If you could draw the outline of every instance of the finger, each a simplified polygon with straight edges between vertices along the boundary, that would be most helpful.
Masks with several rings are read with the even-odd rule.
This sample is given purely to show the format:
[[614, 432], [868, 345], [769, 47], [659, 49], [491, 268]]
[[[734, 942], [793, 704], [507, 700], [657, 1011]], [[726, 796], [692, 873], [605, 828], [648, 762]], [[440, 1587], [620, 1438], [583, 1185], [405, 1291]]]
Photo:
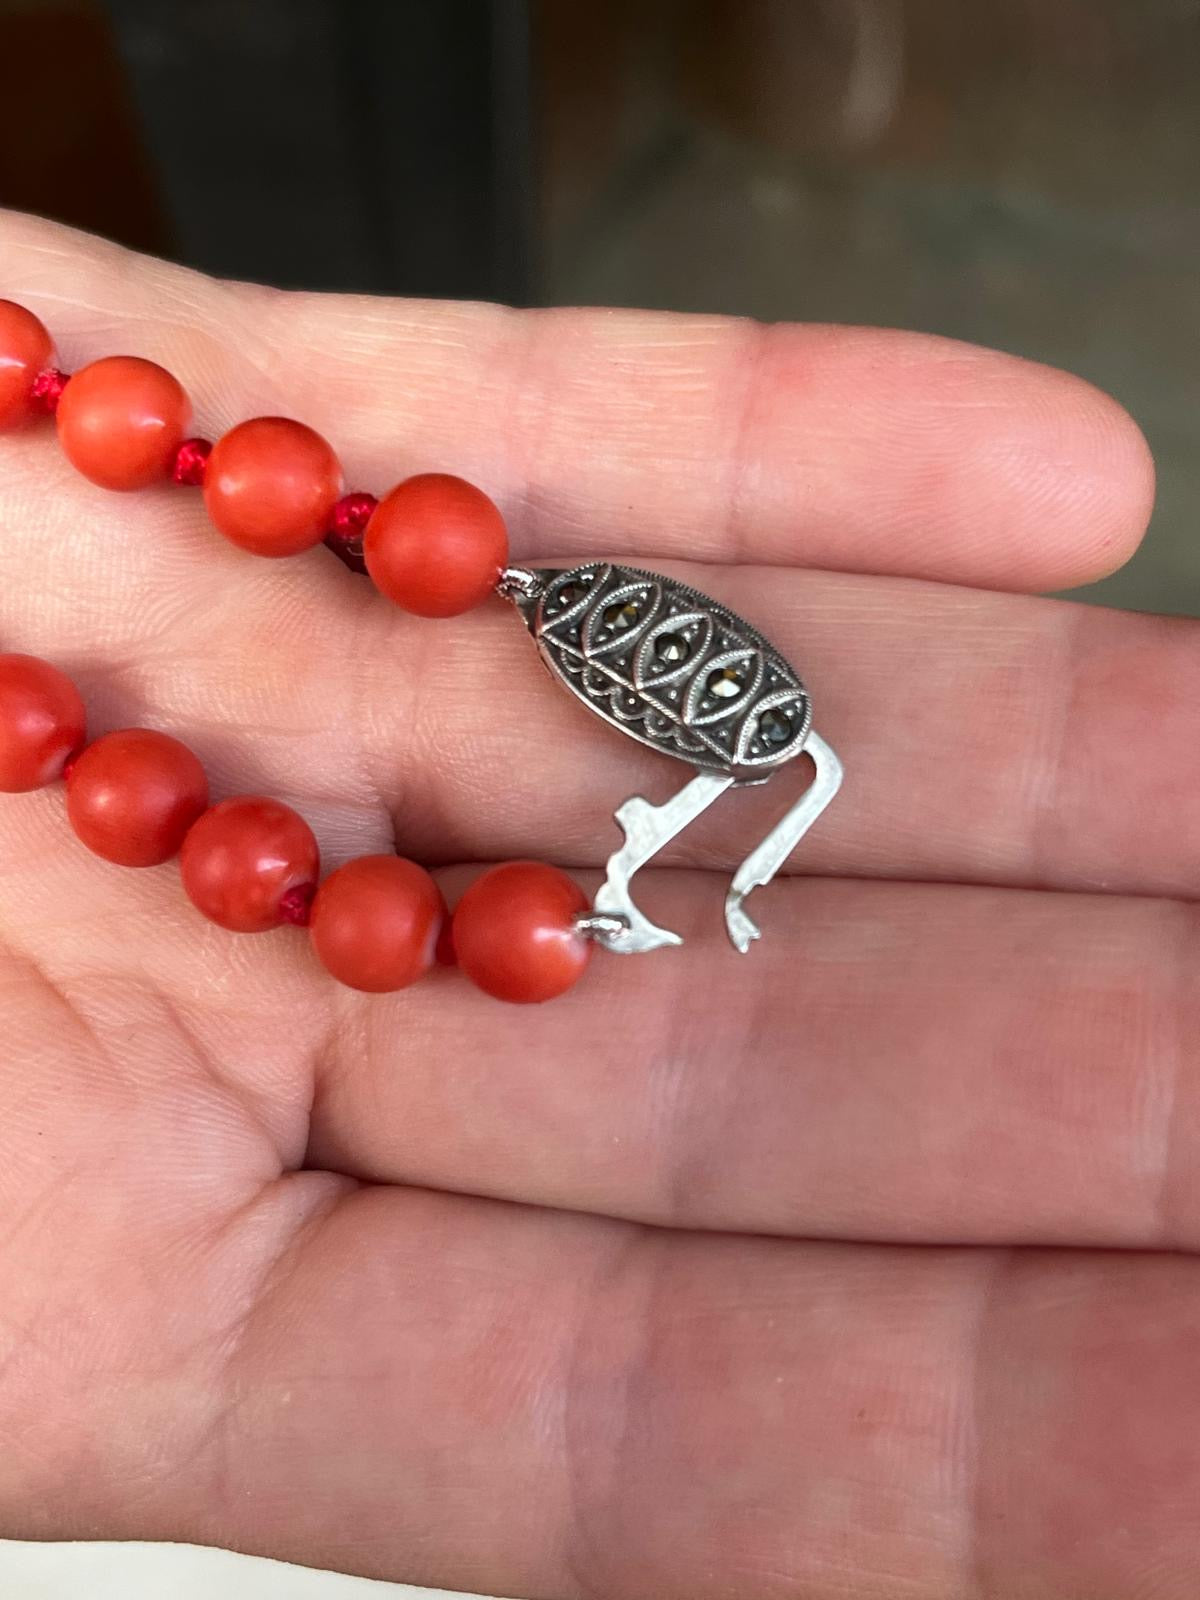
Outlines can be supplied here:
[[[577, 991], [534, 1014], [478, 995], [458, 972], [436, 972], [397, 997], [359, 997], [337, 989], [320, 970], [297, 931], [241, 940], [205, 925], [182, 898], [174, 870], [122, 873], [91, 858], [65, 831], [51, 795], [13, 801], [7, 868], [0, 876], [0, 930], [66, 993], [149, 996], [278, 1135], [287, 1158], [340, 1172], [697, 1228], [943, 1243], [1044, 1243], [1187, 1248], [1200, 1247], [1200, 1102], [1193, 1041], [1200, 1025], [1197, 920], [1192, 908], [1166, 902], [817, 879], [779, 882], [756, 905], [766, 937], [743, 962], [728, 947], [721, 924], [722, 885], [707, 874], [647, 873], [640, 897], [651, 914], [686, 937], [683, 951], [625, 959], [598, 952]], [[465, 873], [446, 878], [452, 899]]]
[[[166, 1384], [153, 1369], [122, 1377], [120, 1425], [56, 1466], [71, 1495], [22, 1492], [22, 1480], [40, 1481], [37, 1459], [18, 1454], [5, 1471], [4, 1524], [16, 1535], [188, 1538], [384, 1577], [567, 1600], [586, 1595], [870, 1600], [899, 1586], [924, 1600], [1021, 1593], [1030, 1600], [1144, 1595], [1148, 1572], [1162, 1600], [1190, 1597], [1200, 1550], [1197, 1526], [1200, 1284], [1190, 1258], [902, 1250], [700, 1238], [409, 1191], [364, 1190], [307, 1219], [256, 1294], [243, 1269], [225, 1291], [245, 1312], [210, 1390]], [[281, 1215], [278, 1187], [231, 1226], [218, 1258], [231, 1267]], [[180, 1292], [195, 1284], [198, 1268], [171, 1258]], [[103, 1367], [93, 1345], [79, 1359]], [[194, 1364], [217, 1367], [206, 1347]]]
[[0, 277], [6, 292], [46, 318], [69, 366], [121, 349], [168, 363], [192, 393], [201, 430], [210, 434], [257, 411], [298, 415], [330, 436], [356, 486], [380, 491], [406, 473], [436, 467], [478, 480], [506, 509], [518, 556], [617, 549], [628, 555], [752, 561], [891, 572], [1016, 589], [1066, 587], [1113, 570], [1136, 548], [1148, 517], [1154, 478], [1142, 435], [1118, 405], [1076, 378], [949, 340], [864, 329], [759, 325], [725, 318], [577, 311], [514, 313], [495, 307], [276, 293], [217, 282], [35, 219], [8, 214], [0, 225]]
[[[401, 850], [433, 863], [545, 854], [567, 864], [599, 864], [616, 843], [609, 815], [633, 791], [664, 799], [683, 770], [605, 729], [547, 681], [523, 626], [500, 601], [448, 623], [406, 618], [335, 564], [263, 562], [220, 547], [192, 525], [188, 502], [165, 492], [146, 507], [147, 526], [130, 528], [126, 496], [103, 495], [94, 505], [52, 453], [37, 472], [11, 469], [7, 479], [16, 537], [0, 543], [0, 618], [4, 647], [47, 655], [78, 673], [100, 726], [150, 720], [196, 744], [223, 790], [267, 787], [331, 819], [330, 855], [390, 810]], [[1200, 712], [1190, 688], [1200, 670], [1198, 624], [894, 580], [757, 569], [670, 568], [747, 616], [792, 659], [813, 690], [817, 727], [837, 748], [848, 771], [843, 791], [794, 859], [801, 870], [1194, 896], [1200, 847]], [[732, 869], [774, 822], [804, 780], [798, 767], [759, 790], [728, 797], [685, 833], [663, 861]]]
[[[728, 947], [721, 922], [722, 882], [707, 874], [654, 873], [639, 879], [639, 898], [653, 917], [685, 936], [684, 950], [628, 960], [598, 952], [579, 991], [536, 1014], [539, 1051], [528, 1051], [530, 1014], [478, 996], [459, 974], [435, 973], [401, 996], [364, 999], [339, 992], [320, 971], [299, 934], [241, 940], [206, 926], [182, 897], [174, 867], [132, 874], [100, 864], [69, 836], [55, 794], [12, 798], [5, 810], [7, 867], [0, 877], [0, 929], [65, 985], [124, 982], [166, 997], [188, 1032], [254, 1100], [288, 1082], [289, 1152], [298, 1161], [306, 1143], [294, 1120], [307, 1115], [309, 1161], [362, 1177], [427, 1184], [683, 1226], [944, 1242], [1022, 1242], [1195, 1247], [1200, 1239], [1200, 1195], [1193, 1180], [1200, 1143], [1194, 1050], [1200, 1007], [1193, 908], [1170, 902], [815, 879], [780, 881], [755, 903], [766, 936], [743, 963]], [[358, 837], [348, 850], [380, 849], [383, 838]]]
[[482, 1193], [687, 1227], [920, 1242], [1200, 1246], [1200, 1058], [1188, 1042], [1200, 1035], [1200, 922], [1190, 910], [1164, 902], [856, 882], [789, 881], [761, 897], [764, 939], [744, 964], [726, 946], [719, 885], [703, 875], [666, 874], [644, 884], [643, 905], [686, 937], [685, 951], [627, 960], [598, 953], [579, 991], [536, 1015], [537, 1051], [528, 1049], [530, 1016], [441, 981], [387, 1002], [348, 1007], [319, 1060], [310, 1134], [309, 1163], [362, 1177]]
[[[1200, 707], [1192, 688], [1200, 676], [1200, 624], [884, 579], [738, 570], [672, 569], [754, 620], [800, 669], [814, 694], [815, 726], [836, 748], [847, 770], [843, 790], [792, 859], [791, 870], [1188, 896], [1200, 894]], [[684, 781], [684, 770], [591, 720], [572, 698], [549, 684], [519, 623], [498, 608], [448, 632], [423, 626], [365, 635], [356, 658], [356, 693], [367, 773], [392, 813], [401, 850], [435, 862], [550, 855], [566, 864], [599, 866], [620, 841], [607, 816], [631, 793], [662, 801]], [[725, 797], [662, 854], [662, 862], [732, 870], [775, 823], [807, 782], [803, 762], [762, 787]]]

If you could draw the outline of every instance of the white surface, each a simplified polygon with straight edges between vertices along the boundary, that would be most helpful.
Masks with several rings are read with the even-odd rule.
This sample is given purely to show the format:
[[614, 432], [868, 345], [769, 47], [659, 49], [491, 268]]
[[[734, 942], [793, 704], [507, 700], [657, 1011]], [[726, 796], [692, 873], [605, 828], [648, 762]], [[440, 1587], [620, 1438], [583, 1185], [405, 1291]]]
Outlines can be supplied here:
[[363, 1580], [236, 1555], [225, 1551], [181, 1545], [101, 1543], [35, 1544], [0, 1540], [0, 1595], [6, 1600], [162, 1600], [165, 1594], [173, 1600], [251, 1600], [485, 1600], [481, 1597], [449, 1596], [445, 1592]]

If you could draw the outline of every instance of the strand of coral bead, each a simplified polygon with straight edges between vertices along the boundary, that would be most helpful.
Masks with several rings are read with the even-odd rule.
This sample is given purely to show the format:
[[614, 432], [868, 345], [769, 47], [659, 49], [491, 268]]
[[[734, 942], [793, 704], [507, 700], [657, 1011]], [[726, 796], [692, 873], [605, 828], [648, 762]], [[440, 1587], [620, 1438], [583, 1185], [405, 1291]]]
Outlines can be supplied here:
[[[232, 544], [275, 559], [299, 553], [324, 540], [351, 569], [368, 573], [382, 594], [416, 616], [449, 617], [471, 609], [493, 594], [508, 560], [508, 535], [501, 512], [480, 489], [450, 474], [426, 473], [405, 479], [380, 500], [359, 491], [345, 496], [341, 466], [330, 444], [305, 424], [281, 417], [250, 418], [215, 441], [187, 436], [192, 411], [185, 391], [167, 370], [138, 356], [105, 356], [70, 376], [52, 366], [53, 342], [38, 318], [12, 302], [0, 301], [0, 429], [24, 427], [40, 413], [53, 413], [65, 455], [85, 477], [106, 488], [128, 490], [168, 480], [201, 488], [211, 522]], [[74, 830], [94, 852], [122, 865], [152, 865], [180, 852], [184, 890], [208, 918], [233, 931], [258, 931], [284, 923], [311, 924], [318, 956], [341, 981], [367, 990], [403, 986], [432, 962], [445, 909], [424, 870], [393, 857], [366, 858], [332, 875], [318, 893], [319, 852], [310, 829], [288, 806], [260, 797], [238, 797], [207, 809], [207, 785], [196, 759], [177, 741], [140, 729], [109, 735], [72, 762], [84, 738], [82, 707], [69, 701], [74, 687], [42, 662], [12, 671], [16, 699], [8, 733], [0, 725], [0, 786], [32, 786], [71, 765], [68, 805]], [[590, 954], [583, 894], [566, 873], [521, 861], [490, 870], [469, 889], [453, 918], [450, 944], [465, 972], [484, 990], [505, 999], [533, 1003], [562, 993], [580, 977]]]
[[450, 617], [474, 608], [491, 595], [508, 560], [509, 542], [503, 516], [487, 495], [461, 478], [441, 473], [418, 474], [399, 483], [380, 500], [360, 492], [345, 495], [342, 468], [333, 447], [315, 430], [296, 420], [274, 416], [252, 418], [233, 427], [214, 443], [188, 436], [192, 405], [177, 379], [157, 363], [135, 356], [103, 356], [68, 377], [50, 366], [54, 344], [39, 319], [13, 302], [0, 301], [0, 428], [24, 426], [42, 410], [52, 410], [65, 455], [86, 478], [102, 487], [124, 491], [167, 481], [201, 487], [210, 521], [230, 542], [256, 555], [278, 558], [299, 554], [324, 541], [403, 609], [424, 617]]
[[[80, 842], [105, 861], [127, 867], [156, 867], [178, 855], [184, 892], [204, 917], [233, 932], [263, 932], [287, 923], [309, 925], [314, 952], [328, 972], [346, 986], [375, 994], [405, 989], [431, 969], [446, 918], [442, 894], [426, 870], [397, 856], [366, 856], [342, 866], [317, 887], [320, 854], [313, 832], [293, 808], [263, 796], [238, 796], [210, 807], [203, 765], [183, 743], [155, 729], [129, 729], [108, 733], [87, 745], [83, 702], [73, 682], [51, 664], [24, 655], [0, 655], [0, 788], [12, 792], [30, 791], [66, 777], [68, 819]], [[452, 923], [452, 944], [466, 975], [489, 994], [515, 1002], [542, 1001], [565, 992], [581, 975], [591, 949], [576, 928], [585, 900], [573, 881], [553, 867], [514, 862], [483, 874], [464, 895]]]
[[206, 775], [196, 756], [176, 738], [151, 729], [128, 729], [106, 734], [87, 745], [83, 702], [71, 680], [49, 663], [24, 655], [0, 655], [0, 789], [26, 792], [66, 778], [68, 820], [80, 841], [103, 860], [126, 867], [156, 867], [179, 855], [182, 884], [191, 902], [210, 920], [233, 932], [262, 932], [286, 923], [310, 925], [313, 948], [325, 968], [343, 984], [369, 992], [387, 992], [407, 987], [430, 969], [446, 915], [442, 895], [427, 871], [395, 856], [364, 857], [337, 870], [317, 889], [319, 854], [315, 837], [298, 813], [280, 802], [257, 796], [234, 797], [210, 808]]

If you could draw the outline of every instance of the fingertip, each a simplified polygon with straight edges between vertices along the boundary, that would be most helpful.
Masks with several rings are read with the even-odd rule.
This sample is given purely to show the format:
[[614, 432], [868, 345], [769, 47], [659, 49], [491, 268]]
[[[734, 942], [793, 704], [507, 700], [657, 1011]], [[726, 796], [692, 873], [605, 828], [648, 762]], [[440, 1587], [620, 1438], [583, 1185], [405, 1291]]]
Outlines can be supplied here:
[[741, 424], [742, 486], [740, 539], [761, 561], [917, 577], [950, 583], [1028, 592], [1066, 588], [1109, 573], [1130, 557], [1145, 531], [1153, 498], [1154, 471], [1145, 439], [1123, 406], [1082, 378], [1029, 360], [934, 335], [865, 328], [780, 326], [758, 343], [754, 395]]
[[1154, 500], [1154, 469], [1145, 438], [1124, 408], [1090, 383], [1039, 364], [939, 337], [866, 328], [752, 325], [729, 319], [576, 311], [513, 317], [494, 308], [291, 294], [210, 280], [34, 218], [0, 212], [0, 278], [48, 322], [66, 367], [123, 345], [177, 371], [209, 433], [252, 413], [292, 409], [331, 439], [356, 482], [379, 486], [401, 472], [448, 466], [516, 508], [521, 553], [580, 554], [620, 544], [628, 555], [816, 567], [1021, 591], [1059, 590], [1085, 584], [1119, 569], [1139, 547]]
[[1073, 587], [1099, 580], [1122, 568], [1138, 550], [1150, 523], [1156, 495], [1156, 467], [1149, 443], [1136, 421], [1120, 402], [1084, 379], [1062, 374], [1078, 438], [1079, 499], [1067, 526], [1074, 536], [1061, 543], [1062, 568], [1054, 573], [1051, 580], [1057, 587]]
[[992, 355], [990, 375], [991, 401], [974, 425], [974, 468], [980, 488], [979, 512], [995, 568], [985, 580], [988, 586], [1031, 592], [1064, 589], [1092, 582], [1120, 568], [1136, 552], [1149, 522], [1155, 494], [1155, 468], [1147, 441], [1128, 411], [1110, 395], [1081, 377], [1033, 362]]

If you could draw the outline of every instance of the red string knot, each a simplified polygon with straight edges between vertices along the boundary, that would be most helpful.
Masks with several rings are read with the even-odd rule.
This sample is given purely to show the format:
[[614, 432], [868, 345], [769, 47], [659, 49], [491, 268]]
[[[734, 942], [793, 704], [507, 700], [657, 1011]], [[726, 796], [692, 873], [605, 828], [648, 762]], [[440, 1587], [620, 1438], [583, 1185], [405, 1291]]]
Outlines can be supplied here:
[[56, 411], [62, 394], [70, 375], [57, 368], [49, 368], [38, 373], [34, 380], [31, 393], [35, 403], [47, 413], [53, 415]]
[[316, 884], [306, 883], [294, 887], [285, 892], [279, 903], [279, 912], [283, 921], [294, 926], [304, 927], [309, 925], [312, 904], [316, 894]]
[[367, 492], [357, 491], [343, 496], [336, 504], [331, 515], [330, 528], [325, 540], [327, 547], [352, 570], [361, 574], [366, 572], [363, 550], [363, 537], [366, 526], [378, 502], [377, 497]]
[[210, 442], [201, 438], [190, 438], [183, 441], [177, 452], [171, 473], [174, 482], [182, 486], [198, 487], [203, 485], [208, 459], [213, 448]]

